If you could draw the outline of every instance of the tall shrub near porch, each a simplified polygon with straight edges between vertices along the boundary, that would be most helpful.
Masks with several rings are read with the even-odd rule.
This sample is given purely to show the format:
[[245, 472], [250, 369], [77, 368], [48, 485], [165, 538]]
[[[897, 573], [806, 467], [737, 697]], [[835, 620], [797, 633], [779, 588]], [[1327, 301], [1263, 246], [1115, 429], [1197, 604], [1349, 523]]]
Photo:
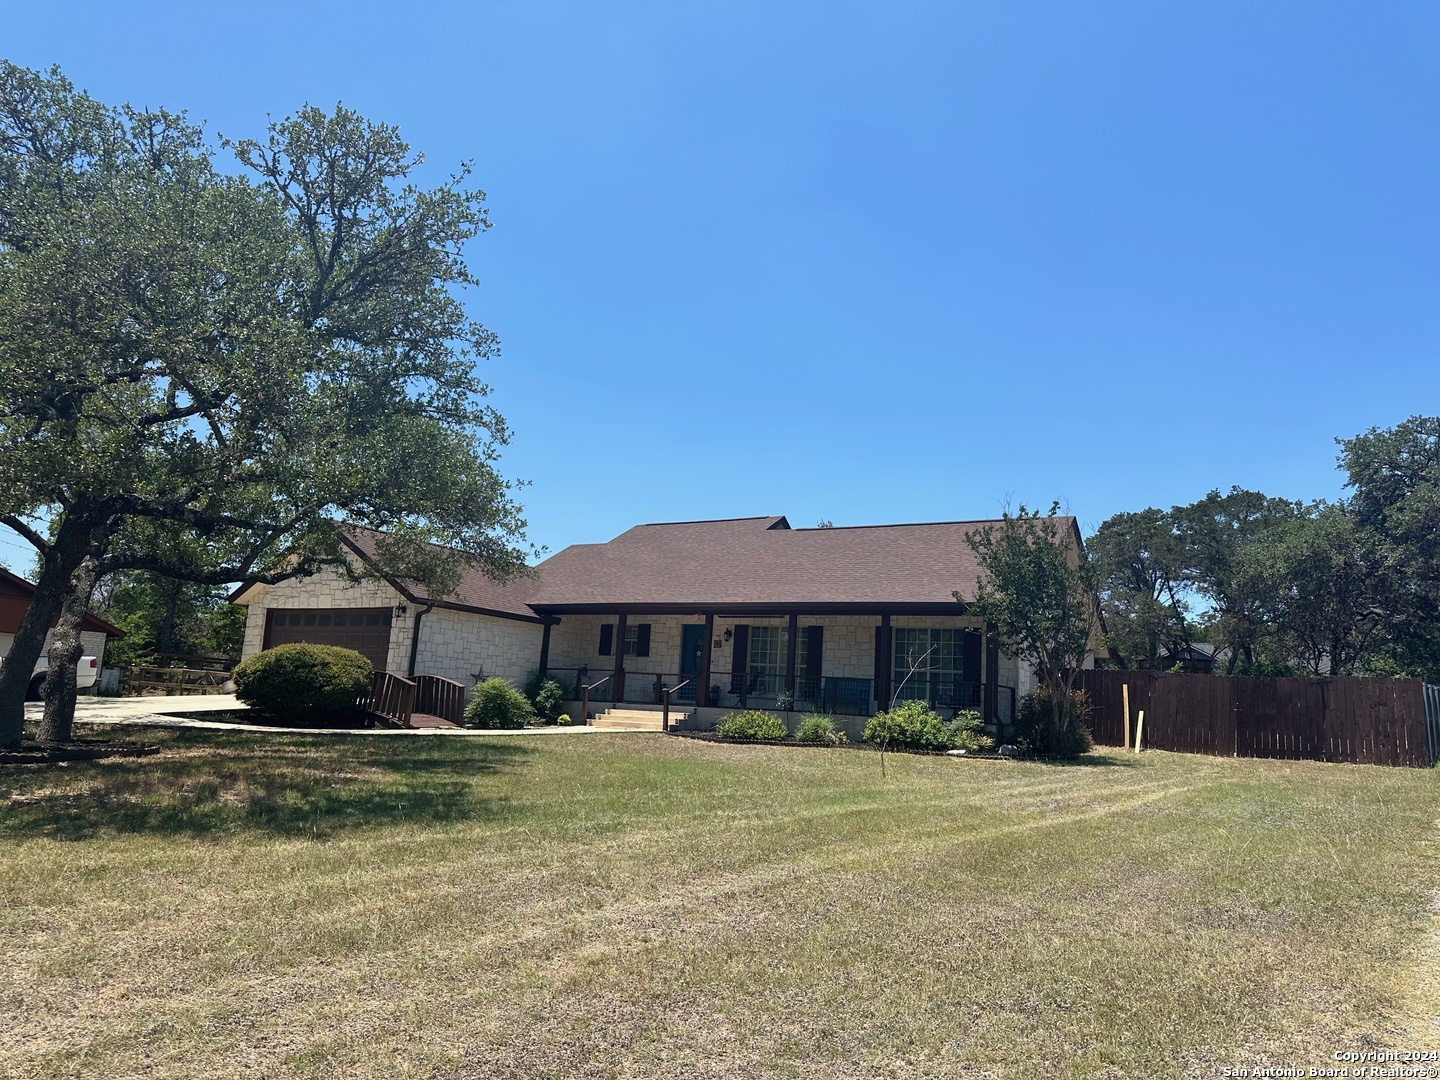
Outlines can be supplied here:
[[1002, 648], [1032, 665], [1048, 690], [1055, 733], [1066, 733], [1074, 720], [1071, 694], [1100, 627], [1095, 571], [1068, 519], [1056, 519], [1059, 507], [1056, 502], [1046, 517], [1021, 505], [1016, 514], [1005, 513], [1000, 522], [967, 535], [966, 541], [975, 553], [983, 573], [968, 611], [987, 620]]

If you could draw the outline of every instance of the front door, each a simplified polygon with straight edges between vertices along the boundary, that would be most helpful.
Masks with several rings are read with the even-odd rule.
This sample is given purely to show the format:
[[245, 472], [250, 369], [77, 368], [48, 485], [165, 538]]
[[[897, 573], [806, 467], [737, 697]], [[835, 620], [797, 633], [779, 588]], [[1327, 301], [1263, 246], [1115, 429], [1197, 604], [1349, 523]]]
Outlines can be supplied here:
[[675, 695], [677, 701], [692, 702], [696, 701], [696, 685], [694, 681], [700, 670], [701, 650], [708, 645], [705, 636], [705, 625], [683, 625], [679, 666], [682, 683], [686, 678], [693, 680]]

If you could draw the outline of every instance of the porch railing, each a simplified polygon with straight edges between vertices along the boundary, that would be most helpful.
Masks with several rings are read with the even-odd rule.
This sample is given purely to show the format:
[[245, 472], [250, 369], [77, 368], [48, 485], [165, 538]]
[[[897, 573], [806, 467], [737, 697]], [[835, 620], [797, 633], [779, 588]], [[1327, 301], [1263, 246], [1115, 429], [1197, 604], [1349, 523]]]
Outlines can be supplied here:
[[[623, 697], [624, 703], [662, 705], [667, 691], [672, 705], [776, 709], [784, 701], [785, 675], [772, 672], [711, 670], [709, 688], [700, 687], [698, 674], [627, 670]], [[795, 711], [864, 716], [876, 711], [873, 679], [833, 676], [797, 677], [792, 707]], [[898, 700], [923, 699], [940, 710], [984, 709], [984, 683], [932, 677], [924, 681], [912, 681], [898, 691]], [[583, 668], [548, 669], [547, 675], [563, 685], [569, 699], [592, 703], [614, 703], [612, 672]], [[1013, 722], [1016, 703], [1016, 689], [1000, 684], [996, 701], [999, 722], [1007, 725]]]

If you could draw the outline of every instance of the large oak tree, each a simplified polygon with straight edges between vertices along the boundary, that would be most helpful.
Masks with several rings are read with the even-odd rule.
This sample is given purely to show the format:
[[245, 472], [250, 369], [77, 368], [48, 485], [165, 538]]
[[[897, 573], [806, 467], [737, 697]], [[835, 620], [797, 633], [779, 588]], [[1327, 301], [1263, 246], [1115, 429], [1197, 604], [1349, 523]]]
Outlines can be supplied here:
[[[61, 674], [79, 653], [78, 621], [98, 577], [121, 568], [143, 569], [199, 582], [276, 580], [341, 562], [337, 531], [346, 522], [388, 530], [381, 569], [445, 580], [459, 568], [427, 542], [441, 542], [500, 577], [522, 571], [524, 522], [494, 459], [508, 432], [475, 373], [476, 361], [495, 352], [495, 337], [466, 314], [460, 292], [474, 283], [462, 247], [490, 224], [464, 167], [434, 188], [410, 180], [420, 161], [394, 130], [339, 106], [329, 113], [309, 106], [269, 126], [266, 138], [229, 143], [239, 167], [227, 173], [201, 130], [176, 113], [107, 107], [79, 91], [56, 70], [42, 73], [0, 63], [0, 520], [31, 542], [40, 558], [38, 589], [0, 672], [0, 746], [19, 743], [24, 691], [52, 620], [60, 617], [49, 659]], [[56, 674], [51, 734], [73, 703], [73, 680]]]

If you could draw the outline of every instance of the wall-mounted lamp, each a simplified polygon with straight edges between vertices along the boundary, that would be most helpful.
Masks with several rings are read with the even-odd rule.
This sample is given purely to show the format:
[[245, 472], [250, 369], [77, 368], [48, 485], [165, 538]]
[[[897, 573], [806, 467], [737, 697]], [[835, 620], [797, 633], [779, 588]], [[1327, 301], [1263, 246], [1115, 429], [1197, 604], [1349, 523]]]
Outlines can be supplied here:
[[395, 609], [397, 614], [401, 616], [405, 615], [407, 612], [407, 606], [403, 603], [396, 605]]
[[732, 639], [732, 631], [730, 628], [726, 628], [723, 634], [723, 640], [727, 642]]

